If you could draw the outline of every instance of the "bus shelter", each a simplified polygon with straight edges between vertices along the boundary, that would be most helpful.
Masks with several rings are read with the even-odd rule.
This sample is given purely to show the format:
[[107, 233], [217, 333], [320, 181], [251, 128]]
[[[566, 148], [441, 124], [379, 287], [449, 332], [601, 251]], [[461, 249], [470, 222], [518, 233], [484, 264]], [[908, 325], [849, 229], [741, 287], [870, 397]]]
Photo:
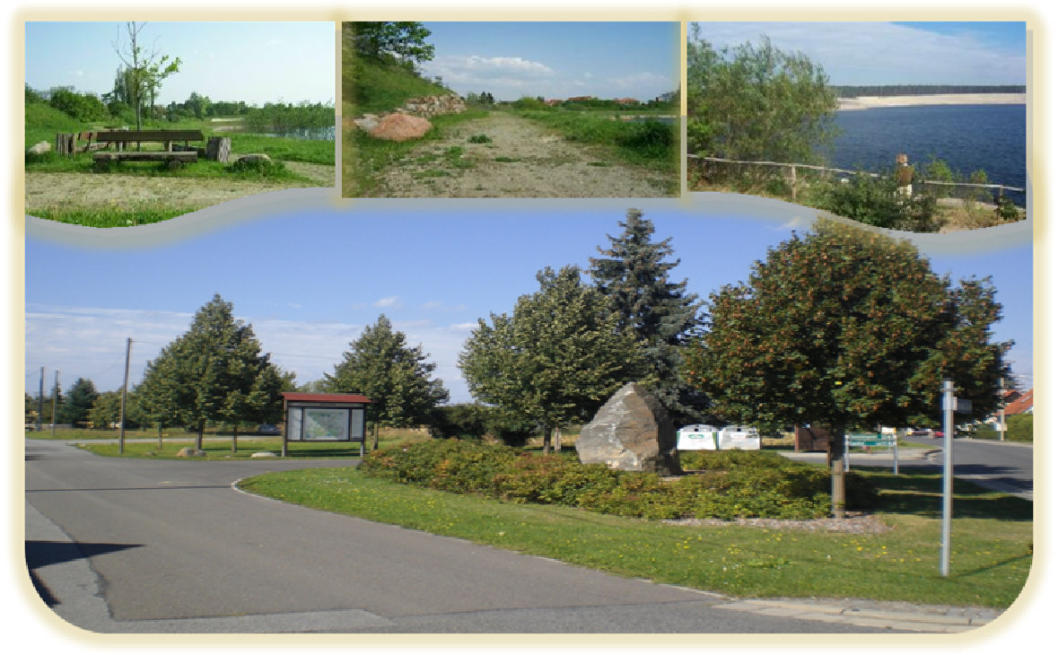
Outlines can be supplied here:
[[325, 394], [290, 392], [283, 392], [285, 424], [283, 433], [282, 456], [288, 456], [288, 442], [307, 442], [336, 441], [359, 442], [361, 457], [365, 451], [366, 408], [372, 401], [360, 394]]

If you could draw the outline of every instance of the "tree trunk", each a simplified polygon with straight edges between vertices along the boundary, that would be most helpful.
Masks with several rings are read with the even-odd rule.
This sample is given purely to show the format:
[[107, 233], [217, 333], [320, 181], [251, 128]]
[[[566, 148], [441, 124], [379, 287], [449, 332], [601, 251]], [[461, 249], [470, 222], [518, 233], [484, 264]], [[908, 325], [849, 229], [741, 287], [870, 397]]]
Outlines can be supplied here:
[[543, 441], [543, 454], [550, 454], [551, 436], [552, 427], [549, 425], [544, 426], [542, 439]]
[[198, 425], [196, 440], [196, 450], [203, 450], [204, 421], [200, 421]]
[[237, 434], [238, 426], [235, 424], [233, 424], [232, 447], [232, 453], [237, 453]]
[[828, 465], [831, 471], [832, 514], [834, 518], [844, 519], [846, 500], [844, 457], [845, 453], [845, 426], [830, 426], [830, 439], [828, 451]]
[[379, 425], [377, 421], [373, 424], [373, 445], [372, 450], [378, 450], [379, 444]]
[[158, 444], [159, 452], [163, 447], [163, 427], [161, 422], [157, 423], [158, 434]]
[[554, 447], [554, 451], [557, 453], [561, 452], [562, 448], [562, 444], [561, 442], [562, 436], [561, 427], [555, 427], [553, 431]]

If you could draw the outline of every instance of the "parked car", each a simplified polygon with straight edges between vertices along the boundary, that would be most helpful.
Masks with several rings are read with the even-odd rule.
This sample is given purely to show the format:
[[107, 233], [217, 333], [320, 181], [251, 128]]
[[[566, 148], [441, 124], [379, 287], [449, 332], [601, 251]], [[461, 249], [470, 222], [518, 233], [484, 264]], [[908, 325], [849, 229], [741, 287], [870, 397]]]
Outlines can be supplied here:
[[280, 430], [277, 426], [270, 424], [260, 424], [257, 429], [257, 434], [264, 435], [270, 435], [277, 436], [281, 434]]

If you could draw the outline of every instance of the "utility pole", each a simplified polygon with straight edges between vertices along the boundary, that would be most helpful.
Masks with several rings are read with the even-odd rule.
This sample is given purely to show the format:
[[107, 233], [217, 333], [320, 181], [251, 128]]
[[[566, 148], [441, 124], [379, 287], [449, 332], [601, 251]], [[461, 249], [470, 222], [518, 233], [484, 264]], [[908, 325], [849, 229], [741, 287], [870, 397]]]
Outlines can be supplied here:
[[56, 416], [57, 406], [57, 400], [59, 393], [59, 384], [60, 370], [55, 370], [55, 378], [52, 402], [51, 435], [55, 436], [55, 426], [57, 418]]
[[129, 367], [132, 339], [127, 337], [124, 378], [121, 397], [120, 410], [119, 454], [124, 454], [126, 414], [126, 402], [129, 371]]
[[43, 409], [43, 405], [44, 401], [43, 397], [44, 385], [44, 368], [42, 365], [40, 374], [38, 398], [38, 416], [36, 424], [36, 431], [42, 431]]
[[1000, 400], [999, 423], [999, 427], [1000, 441], [1005, 441], [1006, 424], [1005, 417], [1005, 410], [1006, 406], [1005, 397], [1006, 397], [1005, 390], [1005, 378], [1001, 378], [1000, 383]]

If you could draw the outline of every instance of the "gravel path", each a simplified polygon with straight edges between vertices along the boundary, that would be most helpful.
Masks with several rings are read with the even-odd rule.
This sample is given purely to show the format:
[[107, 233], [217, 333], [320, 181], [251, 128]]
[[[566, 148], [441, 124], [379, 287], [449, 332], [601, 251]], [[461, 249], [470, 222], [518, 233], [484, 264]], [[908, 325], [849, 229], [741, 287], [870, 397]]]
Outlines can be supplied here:
[[[570, 142], [534, 122], [503, 112], [491, 112], [487, 117], [468, 121], [452, 128], [443, 140], [424, 142], [390, 167], [381, 177], [380, 197], [657, 197], [674, 195], [668, 189], [663, 174], [616, 162], [613, 155], [597, 148]], [[484, 134], [490, 141], [483, 143], [471, 143], [469, 138]]]

